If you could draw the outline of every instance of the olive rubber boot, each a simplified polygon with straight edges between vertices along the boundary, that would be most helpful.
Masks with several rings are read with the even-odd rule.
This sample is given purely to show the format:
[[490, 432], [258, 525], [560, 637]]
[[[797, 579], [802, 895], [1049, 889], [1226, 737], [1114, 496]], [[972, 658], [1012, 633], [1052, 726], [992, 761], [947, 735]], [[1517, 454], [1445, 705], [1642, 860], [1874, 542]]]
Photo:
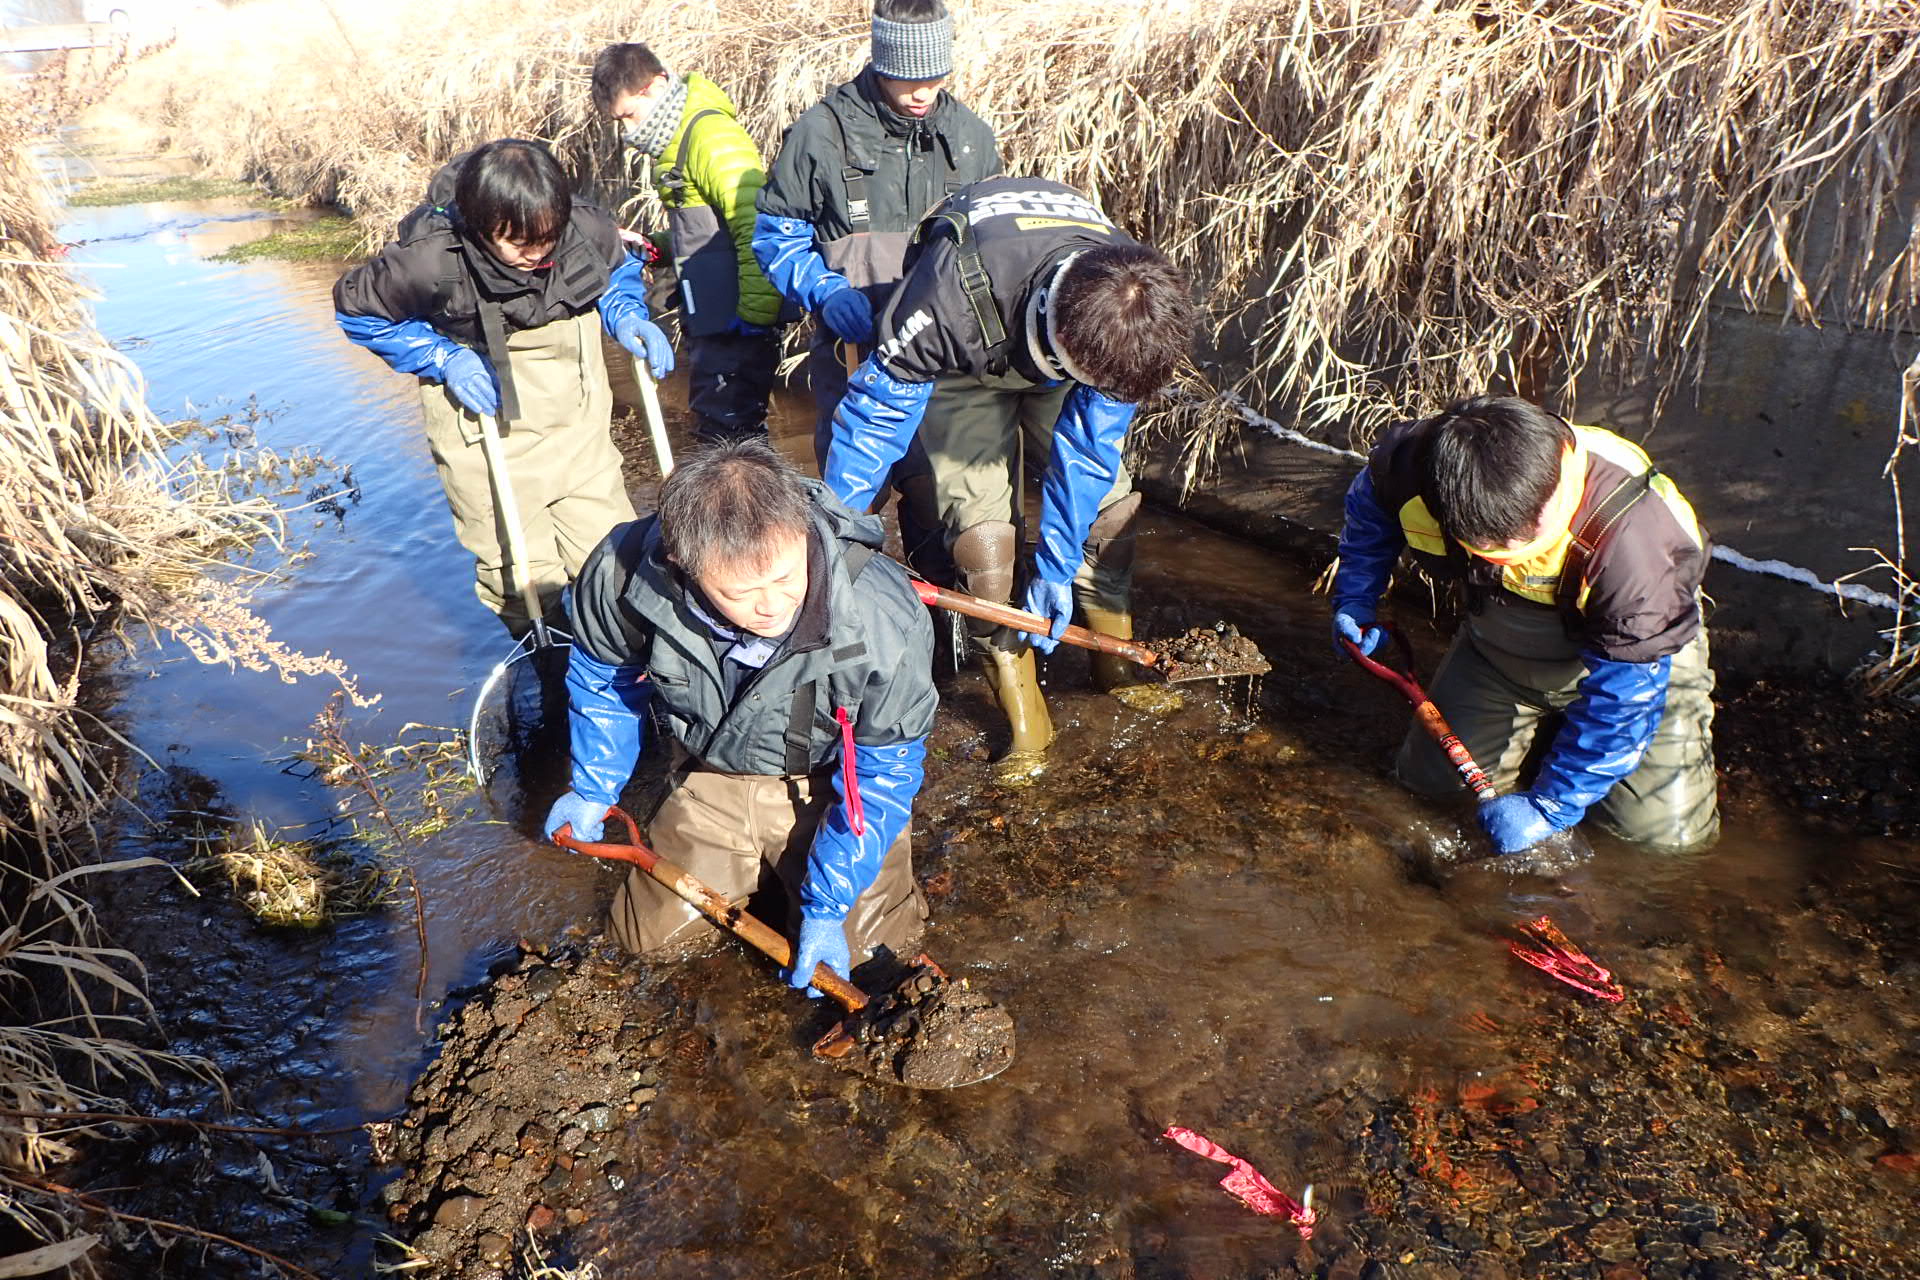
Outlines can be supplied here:
[[[1101, 511], [1090, 527], [1082, 568], [1075, 581], [1076, 597], [1089, 629], [1121, 639], [1132, 639], [1131, 580], [1136, 548], [1135, 524], [1141, 499], [1137, 492], [1128, 494]], [[1123, 657], [1096, 652], [1091, 659], [1094, 685], [1135, 710], [1163, 716], [1177, 710], [1184, 703], [1181, 693]]]
[[[1039, 688], [1033, 651], [1010, 632], [970, 619], [968, 625], [970, 645], [982, 664], [994, 697], [1007, 717], [1012, 736], [1011, 749], [996, 763], [995, 776], [1004, 783], [1019, 785], [1034, 780], [1044, 768], [1046, 751], [1055, 733]], [[1001, 604], [1011, 603], [1018, 529], [1009, 522], [987, 522], [970, 527], [953, 540], [951, 551], [961, 589], [979, 598]]]
[[1054, 729], [1038, 684], [1035, 654], [1031, 647], [1013, 651], [989, 647], [983, 653], [983, 670], [993, 694], [1006, 715], [1011, 731], [1011, 747], [993, 766], [994, 779], [1006, 786], [1026, 786], [1037, 780], [1046, 768], [1046, 750], [1054, 737]]

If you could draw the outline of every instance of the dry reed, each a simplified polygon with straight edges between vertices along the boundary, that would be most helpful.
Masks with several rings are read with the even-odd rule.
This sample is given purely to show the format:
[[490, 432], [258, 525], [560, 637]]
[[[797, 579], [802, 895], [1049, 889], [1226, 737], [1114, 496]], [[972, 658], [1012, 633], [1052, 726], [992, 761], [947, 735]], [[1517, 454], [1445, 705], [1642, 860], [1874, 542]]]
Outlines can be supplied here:
[[[1920, 89], [1920, 5], [1910, 0], [1421, 0], [980, 1], [960, 6], [955, 88], [997, 128], [1010, 171], [1046, 174], [1097, 191], [1113, 215], [1187, 264], [1211, 301], [1222, 384], [1267, 415], [1360, 446], [1385, 422], [1485, 386], [1570, 398], [1576, 382], [1650, 386], [1661, 403], [1705, 367], [1723, 308], [1900, 334], [1920, 328], [1920, 179], [1912, 147]], [[536, 27], [506, 0], [331, 0], [321, 7], [262, 0], [134, 71], [120, 100], [163, 124], [177, 144], [229, 175], [259, 179], [282, 193], [345, 203], [377, 243], [450, 153], [497, 135], [542, 136], [617, 204], [629, 194], [585, 92], [591, 54], [609, 39], [646, 39], [674, 68], [706, 70], [733, 94], [747, 127], [771, 150], [785, 125], [865, 57], [863, 0], [551, 0]], [[1889, 554], [1906, 599], [1915, 599], [1902, 544]]]
[[85, 1198], [32, 1175], [72, 1157], [76, 1138], [99, 1134], [93, 1125], [37, 1119], [55, 1113], [126, 1112], [123, 1095], [184, 1073], [222, 1086], [210, 1063], [157, 1050], [140, 958], [104, 943], [89, 897], [93, 877], [167, 865], [151, 857], [101, 861], [85, 834], [104, 799], [106, 771], [123, 742], [79, 705], [82, 650], [96, 637], [138, 631], [171, 634], [201, 659], [294, 675], [315, 672], [349, 683], [339, 663], [286, 650], [246, 605], [257, 577], [228, 572], [231, 553], [262, 541], [279, 545], [282, 518], [271, 500], [237, 490], [235, 475], [165, 458], [175, 438], [145, 408], [139, 371], [96, 332], [78, 286], [60, 258], [48, 192], [32, 156], [33, 128], [53, 111], [21, 96], [48, 85], [46, 77], [6, 93], [0, 114], [0, 982], [9, 1002], [0, 1033], [0, 1105], [16, 1115], [0, 1116], [0, 1213], [49, 1245], [22, 1258], [0, 1258], [0, 1274], [30, 1274], [64, 1262], [75, 1275], [91, 1274], [93, 1238], [72, 1230]]

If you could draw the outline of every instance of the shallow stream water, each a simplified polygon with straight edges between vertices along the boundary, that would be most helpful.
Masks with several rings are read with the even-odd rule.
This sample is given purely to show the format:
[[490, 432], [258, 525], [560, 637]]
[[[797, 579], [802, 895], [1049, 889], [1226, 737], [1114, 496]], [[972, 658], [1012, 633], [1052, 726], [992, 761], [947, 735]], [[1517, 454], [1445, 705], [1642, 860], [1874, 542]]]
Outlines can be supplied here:
[[[1191, 1276], [1467, 1274], [1496, 1255], [1516, 1274], [1721, 1275], [1692, 1227], [1679, 1264], [1657, 1249], [1682, 1204], [1711, 1203], [1717, 1223], [1756, 1222], [1760, 1255], [1797, 1230], [1777, 1274], [1914, 1275], [1914, 1176], [1880, 1157], [1915, 1150], [1920, 955], [1862, 912], [1913, 897], [1913, 847], [1815, 834], [1765, 794], [1730, 795], [1720, 846], [1699, 859], [1659, 858], [1595, 836], [1593, 858], [1540, 878], [1476, 867], [1460, 814], [1410, 801], [1383, 772], [1406, 717], [1394, 694], [1333, 657], [1311, 577], [1285, 559], [1154, 512], [1140, 541], [1140, 629], [1162, 635], [1224, 617], [1257, 639], [1277, 669], [1257, 685], [1189, 686], [1184, 708], [1158, 719], [1088, 692], [1084, 660], [1067, 653], [1047, 666], [1060, 738], [1046, 782], [1025, 792], [995, 786], [984, 758], [999, 742], [982, 684], [971, 673], [943, 678], [943, 715], [915, 828], [917, 868], [936, 912], [928, 950], [1002, 999], [1017, 1019], [1019, 1059], [996, 1081], [951, 1093], [914, 1093], [834, 1073], [804, 1056], [826, 1017], [775, 982], [768, 966], [731, 948], [646, 979], [675, 1031], [658, 1098], [619, 1137], [635, 1174], [601, 1203], [569, 1249], [610, 1276]], [[412, 723], [458, 727], [507, 641], [476, 600], [421, 438], [414, 386], [343, 340], [331, 320], [332, 265], [209, 262], [212, 253], [274, 229], [275, 217], [227, 203], [74, 210], [62, 231], [100, 291], [99, 326], [141, 364], [163, 416], [236, 417], [219, 442], [321, 454], [334, 505], [293, 518], [309, 554], [258, 601], [278, 640], [343, 659], [379, 708], [351, 713], [351, 737], [384, 744]], [[154, 959], [157, 986], [192, 999], [181, 1039], [222, 1065], [241, 1112], [291, 1125], [346, 1125], [395, 1113], [433, 1046], [409, 904], [268, 944], [223, 908], [156, 880], [112, 903], [116, 934]], [[113, 723], [161, 768], [141, 775], [119, 840], [177, 858], [198, 814], [246, 815], [287, 830], [325, 830], [341, 796], [286, 765], [330, 690], [143, 652], [113, 668]], [[464, 820], [400, 853], [423, 891], [429, 1004], [473, 987], [520, 938], [543, 944], [594, 925], [617, 874], [536, 842], [532, 825], [561, 784], [551, 755], [455, 804]], [[1308, 1246], [1283, 1222], [1250, 1214], [1214, 1185], [1226, 1171], [1158, 1139], [1170, 1123], [1211, 1135], [1293, 1194], [1316, 1182], [1324, 1224]], [[1613, 1012], [1511, 960], [1512, 925], [1544, 913], [1617, 975], [1631, 999]], [[1685, 1041], [1685, 1057], [1761, 1096], [1744, 1110], [1641, 1052]], [[780, 443], [804, 456], [807, 426], [797, 398], [783, 413]], [[321, 1268], [365, 1275], [364, 1233]], [[339, 1200], [372, 1203], [341, 1161]], [[1429, 631], [1416, 639], [1429, 669], [1441, 645]]]

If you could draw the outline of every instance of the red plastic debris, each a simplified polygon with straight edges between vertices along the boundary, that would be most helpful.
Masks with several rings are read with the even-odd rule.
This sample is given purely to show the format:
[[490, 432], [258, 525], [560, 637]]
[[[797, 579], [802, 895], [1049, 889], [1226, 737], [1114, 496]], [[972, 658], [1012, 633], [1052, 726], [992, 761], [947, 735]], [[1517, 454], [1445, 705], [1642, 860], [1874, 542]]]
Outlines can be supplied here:
[[1527, 936], [1527, 943], [1509, 942], [1510, 951], [1514, 956], [1563, 983], [1609, 1002], [1618, 1003], [1624, 999], [1624, 991], [1613, 979], [1609, 970], [1599, 965], [1565, 937], [1548, 916], [1543, 916], [1517, 926], [1518, 930]]
[[1287, 1218], [1298, 1231], [1303, 1240], [1311, 1239], [1318, 1216], [1311, 1206], [1311, 1187], [1306, 1194], [1307, 1204], [1298, 1203], [1275, 1187], [1245, 1160], [1232, 1154], [1204, 1136], [1183, 1127], [1169, 1126], [1163, 1136], [1191, 1151], [1214, 1161], [1232, 1166], [1234, 1170], [1221, 1180], [1219, 1185], [1256, 1213]]

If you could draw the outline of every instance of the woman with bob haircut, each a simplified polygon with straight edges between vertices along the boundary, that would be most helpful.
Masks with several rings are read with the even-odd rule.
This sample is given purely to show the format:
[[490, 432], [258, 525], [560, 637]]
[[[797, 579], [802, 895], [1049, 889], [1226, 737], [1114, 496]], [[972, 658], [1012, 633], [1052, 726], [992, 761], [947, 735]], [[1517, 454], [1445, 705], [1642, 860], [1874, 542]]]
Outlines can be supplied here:
[[608, 213], [573, 197], [568, 179], [545, 145], [501, 138], [454, 157], [434, 175], [423, 202], [401, 220], [396, 238], [368, 262], [345, 273], [334, 286], [336, 317], [347, 337], [418, 380], [429, 443], [460, 541], [475, 558], [476, 593], [518, 639], [532, 628], [515, 583], [508, 582], [504, 536], [481, 441], [482, 415], [498, 419], [510, 481], [523, 520], [528, 564], [512, 566], [532, 584], [543, 613], [556, 613], [561, 591], [610, 528], [634, 518], [610, 431], [612, 400], [600, 338], [601, 327], [662, 377], [672, 369], [671, 345], [647, 314], [641, 261], [628, 253]]

